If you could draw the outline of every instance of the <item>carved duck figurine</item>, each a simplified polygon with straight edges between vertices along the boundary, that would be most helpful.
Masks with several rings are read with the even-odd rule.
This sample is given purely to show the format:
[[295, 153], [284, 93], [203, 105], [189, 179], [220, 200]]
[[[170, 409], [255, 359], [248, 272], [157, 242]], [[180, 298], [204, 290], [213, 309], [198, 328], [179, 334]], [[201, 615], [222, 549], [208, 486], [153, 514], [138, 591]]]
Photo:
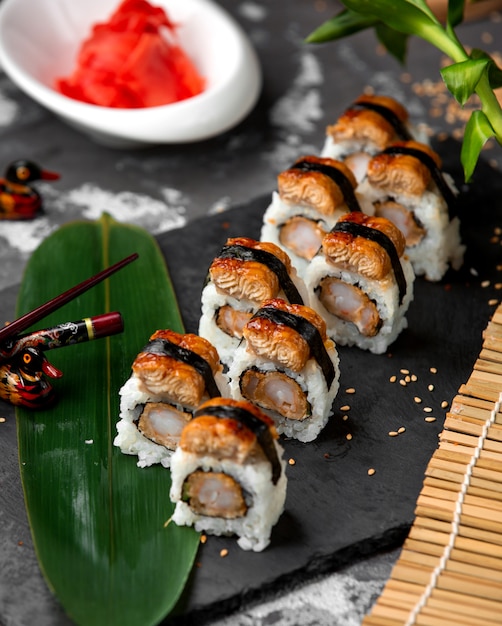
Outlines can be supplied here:
[[56, 180], [60, 177], [57, 173], [43, 169], [33, 162], [26, 160], [17, 160], [8, 166], [4, 176], [0, 181], [0, 219], [16, 220], [33, 219], [42, 208], [42, 199], [40, 195], [29, 183], [39, 180]]

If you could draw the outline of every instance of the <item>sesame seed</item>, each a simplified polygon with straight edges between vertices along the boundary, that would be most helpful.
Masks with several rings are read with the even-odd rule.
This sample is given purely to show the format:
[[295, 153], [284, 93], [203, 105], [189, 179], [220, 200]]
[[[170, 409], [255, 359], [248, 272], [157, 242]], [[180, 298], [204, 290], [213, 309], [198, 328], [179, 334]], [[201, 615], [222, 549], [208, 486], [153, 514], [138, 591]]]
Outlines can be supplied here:
[[351, 435], [353, 434], [347, 433], [346, 438], [348, 441], [352, 440], [353, 436]]
[[400, 369], [400, 373], [403, 374], [408, 374], [410, 373], [408, 369]]
[[496, 299], [491, 299], [488, 301], [488, 305], [493, 306], [497, 305], [498, 304], [498, 300]]
[[4, 417], [0, 417], [0, 423], [2, 423], [6, 422], [6, 418]]
[[347, 388], [346, 391], [347, 394], [354, 394], [356, 392], [355, 388]]
[[400, 379], [399, 382], [400, 385], [402, 386], [406, 386], [407, 384], [405, 380], [404, 379]]
[[412, 374], [411, 377], [412, 382], [416, 382], [417, 380], [417, 376], [414, 374]]
[[401, 434], [406, 431], [405, 427], [401, 426], [403, 427], [401, 427], [398, 429], [398, 433]]
[[434, 386], [435, 385], [432, 384], [428, 385], [428, 389], [429, 391], [433, 391], [434, 390]]
[[446, 401], [442, 401], [441, 404], [441, 408], [443, 408], [443, 409], [448, 407], [448, 402]]
[[207, 541], [207, 535], [203, 534], [200, 537], [200, 542], [201, 544], [205, 544]]
[[371, 476], [375, 474], [376, 470], [373, 468], [369, 468], [367, 471], [368, 476]]
[[389, 382], [393, 383], [396, 382], [397, 378], [398, 377], [394, 375], [389, 378]]
[[436, 420], [436, 418], [431, 416], [429, 416], [425, 418], [425, 421], [431, 423], [431, 422], [435, 422]]
[[502, 289], [502, 283], [496, 283], [494, 286], [496, 290], [498, 290]]
[[414, 398], [415, 403], [419, 404], [423, 401], [422, 400], [420, 397], [416, 396]]
[[432, 408], [427, 406], [427, 407], [422, 408], [424, 409], [422, 410], [427, 413], [431, 413], [433, 409]]
[[490, 285], [490, 281], [489, 280], [485, 280], [481, 282], [481, 287], [484, 288], [488, 287]]
[[225, 557], [228, 555], [228, 549], [225, 548], [225, 549], [220, 550], [220, 557], [224, 558]]
[[433, 367], [432, 366], [429, 370], [431, 373], [436, 374], [437, 372], [437, 368]]
[[408, 383], [411, 382], [411, 377], [408, 375], [406, 375], [404, 380]]
[[349, 405], [345, 405], [341, 407], [340, 406], [340, 410], [343, 412], [348, 411], [350, 410], [350, 406]]
[[294, 466], [296, 462], [295, 459], [291, 458], [288, 461], [289, 465], [293, 466], [293, 464]]
[[398, 436], [399, 433], [396, 431], [389, 431], [388, 435], [391, 437], [395, 437]]
[[347, 421], [349, 418], [349, 416], [347, 415], [343, 415], [342, 419], [343, 421]]

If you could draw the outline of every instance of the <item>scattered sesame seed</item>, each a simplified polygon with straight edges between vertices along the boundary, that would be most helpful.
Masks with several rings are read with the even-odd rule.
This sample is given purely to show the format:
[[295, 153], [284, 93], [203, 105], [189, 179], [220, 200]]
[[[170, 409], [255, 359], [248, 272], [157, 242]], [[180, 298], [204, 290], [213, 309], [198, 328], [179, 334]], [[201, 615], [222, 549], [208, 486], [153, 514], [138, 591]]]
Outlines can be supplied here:
[[205, 544], [207, 541], [207, 535], [203, 534], [200, 537], [200, 542], [201, 544]]
[[437, 372], [437, 368], [433, 367], [432, 366], [429, 370], [431, 373], [436, 374]]
[[400, 385], [402, 386], [406, 386], [407, 384], [405, 380], [404, 379], [400, 379], [399, 382]]
[[375, 474], [376, 470], [373, 468], [371, 468], [367, 470], [368, 477], [369, 476], [371, 476]]
[[497, 271], [502, 271], [502, 264], [500, 264], [496, 266]]
[[398, 430], [398, 433], [401, 434], [405, 432], [406, 428], [402, 426], [402, 428], [401, 426]]
[[342, 419], [343, 421], [347, 421], [349, 418], [349, 416], [347, 415], [343, 415]]
[[291, 458], [288, 461], [289, 465], [295, 465], [296, 462], [295, 459]]
[[488, 301], [488, 305], [493, 306], [497, 305], [498, 304], [498, 300], [496, 299], [491, 299]]
[[353, 437], [352, 434], [348, 433], [347, 432], [346, 439], [350, 441], [350, 439], [351, 441]]
[[428, 386], [428, 390], [431, 391], [435, 390], [434, 389], [434, 385], [433, 384], [429, 384]]
[[502, 283], [496, 283], [494, 286], [495, 289], [498, 290], [502, 289]]
[[85, 439], [85, 444], [93, 444], [93, 439], [87, 439], [86, 441]]
[[400, 373], [403, 374], [408, 374], [410, 373], [408, 369], [400, 369]]
[[340, 406], [340, 410], [344, 412], [350, 410], [350, 406], [349, 405], [345, 405], [341, 407]]
[[433, 409], [430, 407], [425, 407], [424, 406], [423, 411], [427, 413], [431, 413]]
[[396, 382], [397, 378], [398, 377], [394, 375], [389, 378], [389, 382], [393, 383]]
[[420, 397], [416, 396], [414, 398], [415, 403], [419, 404], [423, 401], [422, 400]]
[[399, 433], [396, 431], [389, 431], [388, 435], [391, 437], [395, 437], [398, 436]]
[[2, 423], [6, 422], [6, 418], [4, 417], [0, 417], [0, 423]]
[[490, 281], [489, 280], [485, 280], [481, 282], [481, 287], [484, 288], [488, 287], [490, 285]]
[[429, 416], [425, 418], [425, 421], [430, 423], [431, 422], [435, 422], [436, 420], [436, 418], [431, 416]]
[[225, 549], [220, 550], [220, 557], [224, 558], [225, 557], [228, 555], [228, 549], [225, 548]]
[[408, 375], [406, 375], [404, 380], [408, 383], [411, 382], [411, 377]]
[[414, 374], [412, 374], [411, 377], [412, 382], [416, 382], [418, 379], [416, 375]]
[[478, 276], [478, 273], [476, 269], [474, 268], [470, 268], [470, 270], [469, 270], [471, 274], [471, 275], [476, 276]]
[[442, 401], [441, 404], [441, 408], [443, 408], [443, 409], [448, 407], [448, 402], [446, 401]]
[[346, 391], [347, 394], [354, 394], [356, 392], [355, 388], [347, 388]]

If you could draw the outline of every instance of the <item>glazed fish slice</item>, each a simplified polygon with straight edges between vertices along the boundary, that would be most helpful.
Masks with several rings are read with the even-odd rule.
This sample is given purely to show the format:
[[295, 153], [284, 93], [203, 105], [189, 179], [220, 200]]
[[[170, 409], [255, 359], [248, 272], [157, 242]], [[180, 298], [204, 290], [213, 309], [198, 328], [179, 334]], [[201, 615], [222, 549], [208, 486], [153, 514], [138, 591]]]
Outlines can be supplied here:
[[427, 142], [426, 134], [410, 124], [408, 110], [396, 100], [388, 96], [363, 94], [352, 103], [333, 125], [327, 126], [325, 142], [322, 151], [322, 156], [344, 161], [353, 172], [359, 183], [364, 179], [370, 158], [396, 141], [414, 139]]
[[339, 345], [354, 345], [377, 354], [383, 353], [407, 325], [406, 313], [413, 298], [414, 273], [410, 262], [404, 254], [405, 240], [401, 232], [391, 221], [381, 217], [368, 216], [359, 212], [345, 215], [324, 239], [321, 251], [310, 264], [306, 278], [306, 283], [311, 297], [310, 304], [326, 322], [328, 335]]
[[282, 448], [277, 439], [278, 435], [272, 421], [251, 403], [224, 398], [216, 398], [199, 405], [193, 418], [183, 431], [178, 448], [173, 456], [171, 466], [172, 487], [170, 493], [171, 499], [176, 505], [172, 520], [179, 525], [194, 526], [196, 530], [216, 535], [237, 535], [240, 548], [247, 550], [261, 551], [269, 545], [272, 529], [284, 509], [287, 481]]
[[327, 423], [332, 411], [332, 405], [339, 388], [339, 362], [335, 344], [327, 337], [325, 321], [309, 306], [291, 305], [279, 299], [266, 301], [244, 328], [244, 340], [236, 352], [228, 373], [232, 397], [253, 402], [274, 419], [278, 432], [305, 442], [314, 440]]
[[229, 238], [209, 268], [208, 279], [201, 296], [202, 312], [199, 324], [199, 335], [210, 341], [217, 349], [222, 362], [228, 366], [242, 337], [242, 328], [259, 307], [263, 300], [279, 297], [293, 303], [300, 304], [307, 300], [307, 292], [302, 279], [298, 277], [296, 270], [292, 265], [289, 256], [274, 243], [257, 241], [249, 238]]
[[131, 376], [121, 389], [120, 418], [114, 443], [124, 453], [138, 456], [138, 466], [143, 467], [158, 463], [169, 467], [171, 457], [177, 446], [182, 429], [190, 420], [196, 407], [205, 399], [228, 394], [228, 384], [222, 370], [217, 351], [207, 340], [194, 334], [182, 334], [169, 330], [160, 330], [155, 332], [133, 363]]
[[451, 178], [441, 171], [441, 161], [439, 155], [427, 145], [412, 141], [396, 143], [373, 157], [369, 162], [367, 179], [359, 186], [361, 203], [365, 210], [390, 219], [401, 229], [406, 239], [406, 252], [412, 263], [416, 275], [424, 275], [428, 280], [439, 281], [450, 267], [458, 270], [462, 264], [465, 248], [461, 242], [459, 218], [455, 213], [457, 191]]
[[318, 251], [323, 237], [333, 227], [340, 216], [350, 211], [360, 210], [358, 199], [355, 192], [357, 183], [350, 169], [342, 162], [310, 155], [300, 158], [289, 168], [278, 175], [278, 191], [273, 193], [272, 200], [264, 215], [260, 240], [273, 242], [287, 252], [298, 272], [302, 277], [309, 262]]

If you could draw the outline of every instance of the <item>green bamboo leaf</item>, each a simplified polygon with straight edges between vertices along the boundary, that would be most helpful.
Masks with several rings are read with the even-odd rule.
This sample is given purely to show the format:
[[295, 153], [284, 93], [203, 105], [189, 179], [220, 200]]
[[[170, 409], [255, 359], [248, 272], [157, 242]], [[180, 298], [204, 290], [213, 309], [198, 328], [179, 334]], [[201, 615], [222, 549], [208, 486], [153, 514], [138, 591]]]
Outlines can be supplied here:
[[471, 50], [470, 57], [475, 60], [480, 59], [486, 59], [489, 63], [489, 82], [492, 89], [497, 89], [502, 87], [502, 69], [498, 67], [494, 60], [489, 54], [482, 50], [475, 48]]
[[375, 28], [376, 33], [379, 40], [392, 55], [402, 64], [404, 64], [406, 60], [408, 36], [393, 29], [382, 23], [379, 23]]
[[447, 16], [448, 26], [452, 29], [462, 23], [464, 16], [464, 12], [465, 0], [448, 0], [448, 9]]
[[378, 23], [377, 19], [364, 17], [359, 14], [349, 10], [344, 10], [322, 24], [306, 38], [306, 43], [322, 43], [351, 35], [373, 26]]
[[459, 103], [462, 107], [466, 103], [469, 98], [475, 91], [477, 85], [481, 77], [486, 70], [489, 63], [488, 59], [481, 59], [475, 60], [471, 59], [463, 62], [453, 64], [445, 67], [440, 70], [441, 75], [448, 89]]
[[496, 135], [487, 117], [482, 111], [479, 110], [472, 113], [466, 125], [464, 133], [464, 138], [461, 151], [461, 160], [464, 170], [464, 175], [466, 182], [470, 181], [477, 163], [479, 156], [484, 145], [488, 139]]
[[113, 445], [119, 406], [118, 390], [129, 376], [132, 361], [154, 330], [168, 327], [182, 332], [183, 324], [163, 258], [153, 238], [141, 229], [119, 224], [106, 215], [96, 222], [75, 222], [63, 227], [44, 241], [31, 257], [19, 293], [18, 314], [24, 313], [129, 254], [139, 252], [139, 259], [110, 278], [46, 318], [38, 328], [118, 309], [124, 317], [125, 332], [113, 337], [48, 352], [47, 357], [65, 374], [57, 383], [59, 402], [54, 408], [37, 412], [17, 409], [20, 468], [27, 510], [39, 563], [48, 584], [68, 614], [77, 624], [95, 626], [146, 626], [157, 623], [170, 612], [182, 592], [194, 560], [198, 544], [198, 534], [189, 529], [165, 524], [174, 509], [169, 501], [170, 473], [159, 467], [138, 470], [135, 458], [124, 455]]

